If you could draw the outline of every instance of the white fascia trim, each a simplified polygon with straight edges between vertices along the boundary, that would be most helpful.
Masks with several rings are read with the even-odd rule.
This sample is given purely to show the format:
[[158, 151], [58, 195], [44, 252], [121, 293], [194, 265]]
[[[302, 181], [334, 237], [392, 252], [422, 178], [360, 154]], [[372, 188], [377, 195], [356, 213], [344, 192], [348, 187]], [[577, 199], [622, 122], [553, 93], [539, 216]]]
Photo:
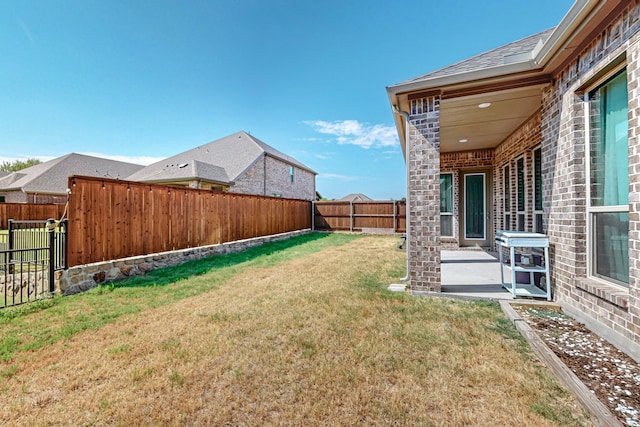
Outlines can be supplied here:
[[524, 61], [501, 65], [473, 71], [447, 75], [433, 78], [397, 84], [387, 88], [389, 95], [396, 95], [401, 93], [432, 89], [433, 88], [440, 88], [451, 85], [470, 82], [483, 79], [499, 77], [511, 74], [535, 70], [537, 68], [532, 59]]
[[542, 47], [537, 53], [534, 58], [534, 62], [539, 65], [543, 66], [562, 48], [569, 38], [579, 26], [584, 25], [585, 18], [591, 13], [603, 7], [603, 3], [598, 0], [577, 0], [558, 25], [554, 30]]

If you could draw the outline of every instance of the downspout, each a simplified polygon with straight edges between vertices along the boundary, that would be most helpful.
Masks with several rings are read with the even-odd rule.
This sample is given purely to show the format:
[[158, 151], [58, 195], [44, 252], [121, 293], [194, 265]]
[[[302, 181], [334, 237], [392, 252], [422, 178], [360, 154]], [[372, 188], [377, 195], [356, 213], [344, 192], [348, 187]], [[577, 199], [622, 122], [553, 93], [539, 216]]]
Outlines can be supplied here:
[[409, 257], [410, 237], [410, 211], [409, 188], [409, 174], [410, 170], [409, 155], [409, 134], [410, 116], [408, 112], [400, 110], [394, 104], [393, 109], [394, 113], [405, 116], [405, 153], [406, 175], [406, 216], [405, 220], [406, 226], [406, 239], [405, 243], [406, 249], [406, 276], [400, 279], [401, 282], [409, 281], [410, 277], [410, 261]]

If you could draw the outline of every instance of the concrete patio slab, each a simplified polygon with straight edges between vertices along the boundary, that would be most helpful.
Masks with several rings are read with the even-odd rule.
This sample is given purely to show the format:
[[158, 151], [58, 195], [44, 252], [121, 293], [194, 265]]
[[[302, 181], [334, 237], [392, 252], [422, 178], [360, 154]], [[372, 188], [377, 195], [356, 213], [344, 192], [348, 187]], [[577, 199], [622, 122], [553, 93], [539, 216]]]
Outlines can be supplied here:
[[512, 294], [501, 286], [500, 264], [496, 253], [481, 251], [450, 251], [442, 250], [441, 255], [441, 293], [430, 293], [436, 295], [462, 299], [513, 300]]

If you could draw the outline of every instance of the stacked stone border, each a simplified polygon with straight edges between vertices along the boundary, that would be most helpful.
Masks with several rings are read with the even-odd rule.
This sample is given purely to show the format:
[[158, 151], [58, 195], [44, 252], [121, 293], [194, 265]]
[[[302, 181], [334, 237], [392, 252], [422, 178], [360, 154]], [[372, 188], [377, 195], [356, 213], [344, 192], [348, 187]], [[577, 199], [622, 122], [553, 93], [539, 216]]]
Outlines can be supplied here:
[[310, 233], [311, 229], [305, 229], [290, 232], [218, 244], [131, 257], [108, 261], [94, 263], [71, 267], [67, 270], [57, 271], [55, 275], [56, 293], [64, 295], [71, 295], [83, 292], [102, 284], [111, 282], [129, 277], [143, 275], [152, 270], [179, 265], [189, 261], [196, 260], [212, 256], [238, 252], [267, 243], [284, 240], [294, 237]]

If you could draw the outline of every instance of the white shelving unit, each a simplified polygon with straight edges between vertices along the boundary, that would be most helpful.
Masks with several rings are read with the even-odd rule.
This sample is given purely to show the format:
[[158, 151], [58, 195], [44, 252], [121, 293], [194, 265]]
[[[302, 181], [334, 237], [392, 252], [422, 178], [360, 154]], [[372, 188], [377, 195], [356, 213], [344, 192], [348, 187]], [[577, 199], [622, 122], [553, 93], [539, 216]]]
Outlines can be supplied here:
[[[545, 298], [550, 301], [551, 299], [551, 291], [549, 269], [549, 253], [548, 255], [549, 242], [548, 237], [544, 234], [528, 232], [508, 231], [501, 230], [496, 234], [495, 241], [499, 252], [502, 286], [512, 294], [513, 298], [522, 297], [528, 297]], [[533, 265], [532, 261], [526, 264], [520, 263], [516, 264], [515, 248], [542, 248], [545, 252], [540, 266]], [[535, 273], [543, 273], [545, 278], [545, 289], [536, 286], [534, 280]], [[529, 284], [517, 283], [516, 278], [518, 272], [529, 273]], [[511, 283], [505, 282], [505, 268], [509, 269], [511, 274]], [[503, 248], [509, 248], [509, 260], [504, 259]]]

